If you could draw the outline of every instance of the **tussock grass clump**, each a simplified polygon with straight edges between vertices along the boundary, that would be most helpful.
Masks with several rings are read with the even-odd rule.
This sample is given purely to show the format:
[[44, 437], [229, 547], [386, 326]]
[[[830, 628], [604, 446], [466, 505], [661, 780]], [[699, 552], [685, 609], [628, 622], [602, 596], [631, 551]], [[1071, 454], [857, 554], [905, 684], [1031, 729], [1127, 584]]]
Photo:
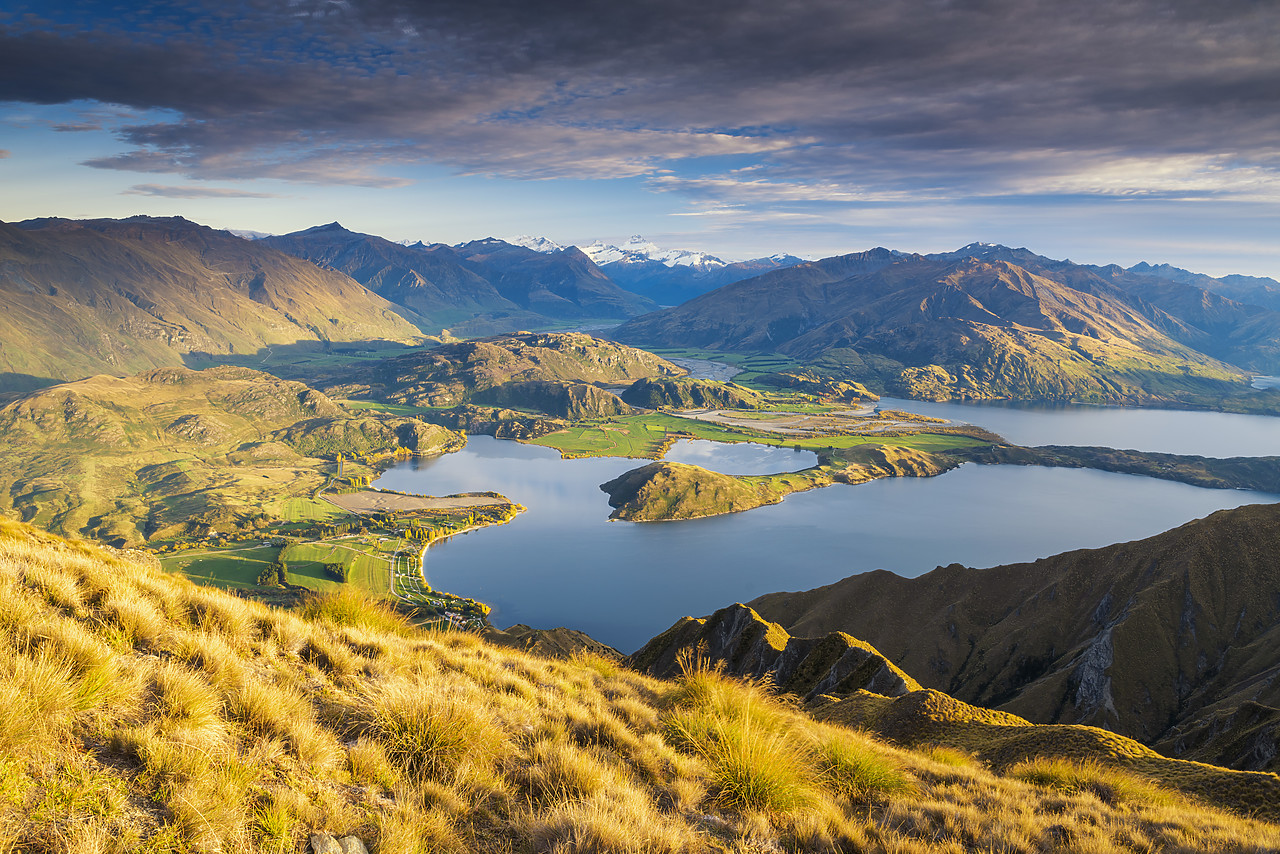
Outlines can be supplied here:
[[372, 686], [363, 696], [362, 733], [382, 744], [390, 761], [407, 773], [422, 779], [439, 779], [458, 772], [464, 763], [479, 766], [492, 765], [507, 747], [507, 735], [481, 711], [482, 706], [475, 695], [444, 692], [427, 683], [415, 680], [395, 680]]
[[871, 744], [870, 740], [855, 733], [840, 733], [832, 732], [818, 747], [818, 763], [829, 786], [839, 793], [849, 797], [862, 798], [909, 793], [914, 787], [914, 782], [899, 766]]
[[406, 636], [414, 632], [406, 619], [385, 605], [370, 599], [354, 588], [342, 588], [337, 591], [321, 594], [310, 599], [300, 610], [300, 616], [308, 620], [330, 623], [334, 625], [355, 628], [377, 633]]
[[681, 679], [662, 683], [591, 655], [559, 662], [488, 644], [471, 634], [416, 629], [382, 607], [346, 595], [314, 600], [304, 613], [279, 611], [162, 575], [144, 556], [98, 551], [0, 522], [0, 851], [144, 854], [222, 852], [303, 854], [312, 831], [357, 835], [373, 854], [409, 852], [635, 852], [770, 852], [992, 852], [1245, 851], [1280, 847], [1278, 827], [1160, 796], [1106, 767], [1019, 768], [1000, 776], [974, 761], [950, 761], [939, 752], [917, 754], [809, 716], [762, 684], [733, 679], [692, 661]]

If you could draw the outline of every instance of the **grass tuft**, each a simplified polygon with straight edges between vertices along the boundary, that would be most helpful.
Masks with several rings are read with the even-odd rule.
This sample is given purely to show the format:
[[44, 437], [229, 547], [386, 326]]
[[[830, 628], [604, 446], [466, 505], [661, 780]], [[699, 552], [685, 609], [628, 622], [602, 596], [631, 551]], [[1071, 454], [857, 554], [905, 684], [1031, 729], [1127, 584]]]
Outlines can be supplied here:
[[832, 732], [818, 747], [818, 764], [830, 787], [847, 797], [865, 799], [877, 796], [902, 795], [914, 790], [913, 780], [901, 770], [900, 766], [874, 747], [870, 740], [855, 733]]

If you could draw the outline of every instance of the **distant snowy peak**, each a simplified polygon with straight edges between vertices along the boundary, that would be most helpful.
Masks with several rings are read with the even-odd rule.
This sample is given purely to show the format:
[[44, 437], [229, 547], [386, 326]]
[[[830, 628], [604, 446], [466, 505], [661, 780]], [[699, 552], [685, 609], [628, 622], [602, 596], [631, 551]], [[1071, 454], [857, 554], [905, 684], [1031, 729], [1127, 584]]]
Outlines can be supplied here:
[[511, 244], [521, 246], [542, 253], [550, 254], [555, 252], [562, 251], [565, 247], [546, 238], [537, 236], [524, 235], [520, 235], [505, 241]]
[[581, 249], [598, 266], [625, 261], [630, 263], [657, 261], [669, 267], [689, 267], [706, 270], [728, 266], [725, 261], [706, 253], [677, 249], [664, 249], [636, 234], [621, 246], [606, 244], [599, 241]]

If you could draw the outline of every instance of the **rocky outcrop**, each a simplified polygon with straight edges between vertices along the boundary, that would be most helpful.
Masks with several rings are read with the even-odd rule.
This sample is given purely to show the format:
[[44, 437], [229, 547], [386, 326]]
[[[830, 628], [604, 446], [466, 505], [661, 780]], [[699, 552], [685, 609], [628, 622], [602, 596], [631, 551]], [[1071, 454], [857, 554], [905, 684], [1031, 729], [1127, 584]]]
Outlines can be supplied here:
[[541, 657], [566, 660], [585, 654], [616, 660], [622, 658], [622, 654], [615, 649], [592, 638], [582, 631], [563, 627], [551, 629], [536, 629], [524, 624], [515, 624], [503, 630], [494, 629], [484, 633], [484, 639], [489, 643], [518, 649]]
[[1185, 759], [1221, 765], [1242, 770], [1280, 772], [1280, 709], [1252, 701], [1247, 701], [1236, 707], [1203, 716], [1189, 725], [1177, 728], [1156, 746], [1162, 752]]
[[577, 420], [611, 417], [630, 414], [632, 409], [613, 393], [589, 384], [557, 381], [525, 381], [506, 383], [477, 394], [472, 398], [478, 403], [495, 404], [499, 406], [533, 409], [556, 417]]
[[778, 689], [810, 699], [820, 695], [849, 693], [860, 689], [894, 697], [920, 688], [918, 684], [869, 645], [838, 631], [821, 638], [794, 638], [779, 626], [765, 620], [749, 607], [736, 604], [703, 619], [684, 618], [630, 657], [627, 662], [637, 669], [663, 678], [679, 674], [682, 650], [694, 651], [734, 675], [757, 679], [768, 677]]
[[761, 398], [758, 392], [732, 383], [684, 378], [645, 378], [636, 381], [620, 395], [623, 400], [632, 405], [649, 409], [673, 408], [678, 409], [711, 408], [748, 409], [759, 409]]
[[568, 421], [497, 407], [483, 407], [470, 404], [464, 404], [451, 409], [431, 412], [423, 416], [435, 423], [473, 435], [489, 435], [499, 438], [522, 440], [533, 439], [568, 426]]

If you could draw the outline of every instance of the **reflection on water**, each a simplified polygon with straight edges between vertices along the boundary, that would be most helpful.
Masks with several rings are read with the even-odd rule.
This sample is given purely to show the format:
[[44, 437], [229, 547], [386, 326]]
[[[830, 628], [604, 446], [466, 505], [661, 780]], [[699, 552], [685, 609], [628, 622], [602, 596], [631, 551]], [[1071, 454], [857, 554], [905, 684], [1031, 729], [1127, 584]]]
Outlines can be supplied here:
[[539, 627], [571, 626], [629, 653], [684, 615], [703, 615], [725, 605], [775, 591], [807, 589], [880, 567], [911, 577], [952, 561], [980, 567], [1031, 559], [1073, 549], [1146, 537], [1224, 507], [1274, 500], [1271, 495], [1233, 490], [1205, 490], [1171, 482], [1086, 470], [967, 465], [940, 477], [885, 479], [853, 487], [840, 485], [789, 496], [783, 503], [738, 514], [685, 522], [640, 524], [608, 521], [610, 509], [599, 485], [645, 461], [610, 458], [563, 460], [551, 449], [476, 436], [464, 451], [427, 461], [409, 460], [384, 473], [377, 486], [429, 494], [496, 489], [529, 509], [510, 523], [463, 536], [429, 548], [425, 568], [431, 585], [493, 604], [495, 624], [527, 623]]
[[701, 440], [682, 439], [675, 442], [663, 459], [671, 461], [691, 464], [717, 472], [734, 475], [758, 475], [797, 471], [817, 465], [818, 459], [815, 452], [782, 448], [742, 442], [734, 444]]
[[1280, 455], [1280, 419], [1267, 416], [1206, 412], [1072, 405], [1003, 405], [996, 403], [940, 403], [882, 398], [881, 409], [896, 409], [978, 425], [995, 432], [1014, 444], [1097, 446], [1153, 452], [1218, 457]]

